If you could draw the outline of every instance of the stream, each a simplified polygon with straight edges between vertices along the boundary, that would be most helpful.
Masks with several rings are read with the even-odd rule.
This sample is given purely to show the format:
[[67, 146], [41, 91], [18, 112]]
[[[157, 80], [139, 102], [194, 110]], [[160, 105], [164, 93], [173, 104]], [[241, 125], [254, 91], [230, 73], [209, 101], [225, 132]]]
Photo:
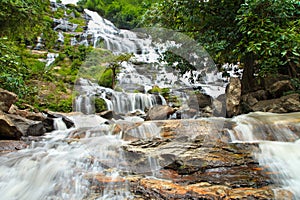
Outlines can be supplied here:
[[[170, 88], [173, 95], [180, 99], [183, 109], [189, 109], [188, 101], [194, 97], [191, 91], [197, 88], [215, 98], [225, 93], [225, 83], [208, 54], [201, 50], [201, 55], [195, 54], [191, 59], [197, 64], [202, 63], [200, 68], [195, 71], [192, 75], [188, 73], [182, 76], [173, 70], [169, 70], [164, 63], [159, 63], [158, 58], [163, 44], [176, 46], [176, 42], [170, 40], [171, 36], [157, 43], [157, 36], [151, 35], [151, 31], [133, 32], [116, 28], [110, 21], [104, 19], [94, 12], [85, 9], [86, 14], [90, 17], [88, 28], [82, 41], [95, 47], [101, 43], [116, 54], [121, 53], [134, 53], [134, 61], [124, 65], [118, 77], [118, 87], [123, 90], [117, 91], [103, 87], [89, 80], [82, 78], [83, 69], [79, 74], [74, 88], [78, 94], [75, 99], [74, 113], [66, 116], [75, 123], [74, 127], [67, 129], [62, 119], [58, 118], [55, 122], [56, 130], [39, 137], [27, 138], [28, 148], [0, 156], [0, 186], [1, 200], [71, 200], [86, 199], [111, 200], [134, 199], [165, 199], [161, 196], [152, 194], [141, 189], [143, 180], [177, 182], [170, 176], [163, 174], [164, 170], [178, 170], [178, 179], [182, 180], [189, 177], [193, 172], [186, 172], [184, 167], [191, 166], [188, 170], [193, 169], [198, 172], [212, 174], [221, 172], [229, 167], [257, 165], [264, 169], [270, 177], [270, 183], [254, 184], [253, 189], [260, 189], [267, 185], [274, 194], [268, 198], [281, 199], [277, 195], [277, 191], [285, 191], [292, 196], [285, 199], [300, 199], [300, 147], [299, 143], [300, 129], [300, 113], [280, 114], [262, 113], [258, 112], [227, 119], [223, 116], [204, 118], [197, 114], [189, 117], [176, 117], [163, 121], [144, 121], [143, 117], [149, 109], [158, 105], [169, 105], [164, 97], [158, 94], [148, 94], [148, 90], [155, 86], [162, 88]], [[206, 165], [199, 171], [197, 162], [202, 159], [194, 159], [193, 154], [202, 148], [212, 149], [219, 148], [221, 144], [225, 146], [221, 150], [229, 148], [225, 145], [243, 145], [250, 145], [253, 150], [250, 155], [253, 162], [237, 164], [220, 164], [220, 158], [210, 165]], [[108, 109], [121, 116], [120, 119], [107, 120], [95, 114], [95, 106], [93, 101], [95, 97], [104, 99]], [[229, 188], [246, 188], [243, 184], [223, 183]], [[132, 187], [139, 182], [139, 192]], [[131, 92], [142, 87], [143, 92]], [[209, 184], [217, 183], [217, 180], [210, 180]], [[180, 199], [192, 199], [186, 195]], [[165, 30], [164, 34], [174, 34]], [[190, 180], [180, 185], [185, 186]], [[193, 45], [186, 39], [189, 46]], [[231, 193], [227, 191], [228, 199]], [[234, 152], [231, 148], [228, 152]], [[202, 180], [200, 184], [206, 182]]]

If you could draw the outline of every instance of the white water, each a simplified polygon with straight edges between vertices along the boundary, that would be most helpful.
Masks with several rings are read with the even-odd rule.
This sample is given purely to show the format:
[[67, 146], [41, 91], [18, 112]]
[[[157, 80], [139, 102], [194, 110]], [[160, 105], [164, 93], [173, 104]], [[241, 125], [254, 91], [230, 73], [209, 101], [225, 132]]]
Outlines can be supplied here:
[[[98, 182], [90, 177], [99, 174], [114, 181], [121, 175], [120, 171], [126, 171], [126, 160], [120, 147], [125, 142], [121, 135], [112, 135], [112, 127], [103, 123], [108, 122], [96, 115], [72, 116], [77, 128], [66, 130], [60, 118], [56, 120], [55, 125], [57, 130], [42, 137], [37, 141], [33, 141], [28, 149], [0, 156], [0, 187], [1, 199], [8, 200], [28, 200], [55, 199], [60, 200], [75, 199], [73, 200], [88, 198], [92, 195], [96, 199], [131, 199], [126, 182], [120, 186], [116, 186], [113, 181], [109, 184], [103, 182], [99, 184], [104, 188], [95, 197], [90, 187]], [[273, 178], [281, 185], [291, 190], [297, 199], [300, 199], [299, 187], [299, 143], [295, 142], [298, 138], [294, 131], [288, 128], [285, 122], [292, 118], [297, 118], [298, 114], [282, 115], [258, 113], [236, 117], [233, 121], [238, 124], [231, 132], [233, 142], [259, 142], [260, 152], [256, 155], [262, 166], [269, 166], [271, 171], [278, 172]], [[157, 60], [157, 55], [150, 46], [152, 40], [140, 40], [135, 33], [117, 29], [109, 21], [98, 18], [95, 24], [95, 20], [90, 22], [89, 33], [96, 34], [92, 45], [97, 46], [99, 40], [103, 39], [108, 49], [118, 52], [135, 52], [137, 61], [148, 63]], [[94, 108], [91, 102], [94, 96], [101, 96], [107, 103], [109, 109], [124, 113], [151, 107], [157, 103], [153, 95], [116, 92], [89, 82], [85, 80], [80, 80], [86, 83], [80, 85], [81, 96], [77, 97], [76, 111], [83, 111], [88, 114], [94, 113]], [[135, 66], [127, 65], [125, 70], [120, 74], [119, 83], [124, 85], [137, 83], [142, 85], [146, 88], [151, 88], [155, 83], [161, 87], [169, 87], [173, 85], [179, 87], [192, 87], [187, 78], [180, 79], [170, 72], [153, 64], [154, 70], [159, 71], [156, 81], [146, 73], [138, 73]], [[127, 135], [140, 139], [160, 137], [160, 129], [149, 122], [126, 131]], [[148, 157], [149, 166], [144, 167], [150, 170], [150, 175], [154, 175], [161, 168], [154, 158]], [[218, 96], [218, 91], [214, 93], [216, 87], [211, 87], [203, 83], [197, 83], [201, 86], [205, 86], [209, 94], [213, 96]], [[214, 82], [218, 77], [213, 74], [205, 78], [206, 82]], [[93, 18], [95, 14], [86, 10]], [[221, 94], [223, 87], [218, 85]], [[278, 119], [284, 120], [278, 123]]]
[[[76, 111], [82, 111], [85, 113], [94, 113], [94, 107], [86, 107], [91, 105], [91, 99], [95, 96], [101, 96], [107, 104], [108, 108], [120, 113], [126, 113], [137, 110], [143, 111], [157, 104], [165, 104], [165, 101], [161, 96], [158, 103], [156, 98], [152, 95], [139, 93], [135, 94], [131, 92], [141, 88], [146, 92], [155, 86], [162, 88], [170, 88], [171, 93], [178, 97], [178, 101], [185, 102], [189, 95], [193, 95], [194, 87], [201, 87], [203, 91], [213, 97], [217, 97], [221, 94], [224, 94], [225, 89], [221, 74], [217, 72], [217, 69], [207, 53], [203, 50], [198, 50], [201, 55], [194, 54], [182, 55], [187, 47], [177, 41], [169, 41], [168, 38], [160, 42], [155, 41], [148, 33], [147, 29], [139, 30], [135, 32], [119, 29], [109, 21], [101, 17], [95, 12], [85, 9], [85, 13], [91, 18], [88, 23], [88, 28], [87, 32], [83, 34], [83, 43], [91, 45], [95, 47], [103, 47], [111, 51], [115, 54], [124, 53], [133, 53], [134, 56], [129, 63], [122, 63], [123, 67], [118, 75], [118, 83], [117, 87], [122, 89], [126, 92], [116, 92], [106, 88], [101, 88], [94, 83], [85, 84], [83, 89], [77, 89], [86, 93], [78, 92], [82, 95], [77, 97], [76, 102]], [[183, 75], [166, 64], [159, 62], [160, 54], [168, 47], [183, 47], [182, 51], [178, 50], [175, 52], [195, 65], [198, 71], [193, 71], [192, 75], [188, 72]], [[191, 39], [187, 37], [186, 41], [179, 41], [190, 45], [196, 45]], [[165, 32], [164, 37], [174, 32], [167, 30], [156, 30]], [[171, 40], [180, 40], [176, 37]], [[80, 72], [85, 73], [86, 68]], [[191, 77], [195, 82], [191, 83]], [[113, 94], [109, 97], [105, 94]], [[85, 74], [79, 74], [80, 77]], [[86, 88], [89, 84], [89, 89]]]
[[[258, 112], [246, 115], [242, 115], [234, 118], [233, 121], [237, 123], [237, 126], [230, 132], [231, 138], [233, 142], [255, 142], [259, 144], [259, 152], [255, 153], [260, 165], [266, 167], [271, 172], [271, 176], [277, 185], [292, 192], [294, 196], [294, 199], [300, 199], [300, 155], [300, 145], [299, 141], [300, 131], [300, 113], [279, 114]], [[276, 192], [278, 188], [274, 190]]]
[[[97, 185], [97, 181], [92, 178], [98, 174], [111, 180], [113, 180], [119, 176], [119, 170], [126, 166], [126, 161], [123, 156], [120, 147], [124, 142], [119, 135], [111, 135], [110, 126], [94, 122], [94, 126], [81, 124], [87, 119], [87, 116], [74, 116], [76, 128], [65, 130], [60, 130], [49, 133], [43, 137], [38, 141], [32, 143], [28, 149], [0, 156], [0, 185], [1, 199], [10, 200], [28, 200], [55, 199], [59, 200], [74, 199], [74, 200], [87, 198], [92, 194], [91, 185]], [[99, 182], [103, 185], [103, 189], [98, 194], [99, 199], [124, 199], [130, 196], [125, 181], [116, 191], [112, 190], [112, 185]], [[85, 135], [80, 141], [72, 138], [80, 131]], [[96, 117], [89, 116], [90, 120], [96, 122], [100, 120]], [[59, 128], [61, 123], [59, 119], [55, 121]], [[108, 168], [115, 169], [107, 171]]]
[[87, 114], [91, 114], [95, 113], [95, 106], [92, 100], [96, 97], [100, 97], [105, 100], [107, 106], [107, 110], [112, 110], [116, 112], [125, 114], [131, 112], [138, 111], [142, 112], [156, 105], [162, 104], [163, 105], [167, 103], [161, 95], [157, 95], [138, 93], [133, 93], [117, 92], [113, 90], [108, 88], [102, 87], [85, 79], [79, 79], [78, 83], [75, 87], [77, 91], [80, 91], [81, 95], [77, 96], [75, 102], [76, 102], [75, 107], [75, 111], [79, 111]]

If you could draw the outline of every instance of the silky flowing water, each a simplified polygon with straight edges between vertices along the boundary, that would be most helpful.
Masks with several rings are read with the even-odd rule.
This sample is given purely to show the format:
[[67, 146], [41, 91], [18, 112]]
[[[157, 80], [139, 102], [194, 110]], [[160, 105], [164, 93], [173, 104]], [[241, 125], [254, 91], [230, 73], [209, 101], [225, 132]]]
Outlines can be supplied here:
[[[108, 109], [124, 115], [128, 113], [137, 111], [142, 112], [156, 105], [165, 105], [166, 101], [162, 96], [153, 94], [118, 92], [100, 86], [85, 79], [79, 78], [75, 87], [79, 94], [76, 98], [75, 110], [87, 114], [69, 116], [75, 123], [75, 128], [67, 129], [61, 118], [55, 119], [56, 130], [41, 137], [30, 138], [28, 148], [0, 156], [0, 198], [4, 200], [41, 200], [45, 199], [58, 200], [101, 199], [111, 200], [132, 199], [133, 195], [125, 178], [129, 172], [128, 165], [122, 146], [128, 142], [124, 140], [124, 131], [126, 127], [134, 125], [136, 121], [141, 123], [141, 118], [127, 116], [123, 119], [112, 123], [94, 114], [95, 110], [92, 99], [97, 96], [105, 100]], [[232, 122], [237, 125], [229, 131], [233, 143], [245, 142], [259, 143], [259, 152], [254, 152], [261, 166], [267, 166], [269, 171], [274, 172], [272, 177], [279, 187], [285, 188], [293, 192], [295, 199], [300, 199], [300, 180], [299, 176], [300, 148], [298, 140], [300, 129], [300, 113], [295, 113], [282, 115], [266, 113], [253, 113], [232, 118]], [[116, 53], [125, 52], [134, 53], [136, 62], [141, 62], [153, 67], [152, 71], [160, 71], [154, 79], [142, 70], [137, 70], [137, 65], [126, 65], [119, 77], [120, 86], [127, 87], [131, 84], [143, 85], [146, 91], [154, 85], [163, 87], [192, 88], [198, 84], [193, 85], [188, 81], [189, 77], [181, 78], [163, 68], [158, 68], [157, 63], [158, 55], [151, 43], [151, 38], [139, 38], [136, 33], [125, 30], [119, 30], [112, 23], [89, 10], [84, 11], [91, 17], [87, 34], [92, 34], [94, 39], [91, 43], [95, 48], [103, 41], [106, 48]], [[162, 130], [150, 121], [142, 123], [134, 128], [127, 130], [126, 135], [136, 139], [150, 139], [159, 138]], [[224, 93], [224, 85], [220, 84], [220, 75], [208, 74], [203, 82], [199, 83], [209, 95], [215, 96]], [[155, 177], [161, 167], [154, 158], [149, 157], [145, 167], [140, 166], [138, 173]], [[120, 133], [112, 134], [116, 123], [121, 129]], [[287, 127], [289, 123], [294, 123], [295, 131]], [[93, 189], [96, 184], [99, 191]], [[90, 42], [86, 40], [86, 45]]]

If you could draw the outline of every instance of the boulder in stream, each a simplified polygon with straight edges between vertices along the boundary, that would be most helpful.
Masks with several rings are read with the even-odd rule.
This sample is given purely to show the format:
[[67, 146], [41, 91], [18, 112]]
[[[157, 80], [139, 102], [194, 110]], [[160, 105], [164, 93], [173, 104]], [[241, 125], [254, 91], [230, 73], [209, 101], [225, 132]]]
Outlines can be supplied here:
[[169, 118], [169, 116], [175, 113], [175, 109], [169, 106], [165, 105], [158, 105], [149, 109], [148, 114], [147, 112], [146, 120], [165, 120]]

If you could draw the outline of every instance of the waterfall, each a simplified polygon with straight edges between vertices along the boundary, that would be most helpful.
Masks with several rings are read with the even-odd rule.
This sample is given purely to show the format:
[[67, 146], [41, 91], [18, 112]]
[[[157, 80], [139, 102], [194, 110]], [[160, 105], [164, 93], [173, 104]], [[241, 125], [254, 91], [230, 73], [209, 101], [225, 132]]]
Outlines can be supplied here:
[[115, 111], [115, 112], [125, 114], [130, 112], [139, 111], [143, 112], [147, 109], [151, 108], [155, 105], [165, 105], [166, 103], [165, 99], [161, 95], [157, 95], [140, 93], [132, 93], [118, 92], [108, 88], [102, 87], [95, 83], [93, 83], [85, 79], [79, 79], [75, 87], [77, 91], [80, 91], [81, 95], [77, 96], [75, 100], [75, 111], [79, 111], [87, 114], [91, 114], [95, 113], [95, 106], [93, 102], [95, 98], [99, 98], [103, 99], [106, 103], [107, 109]]
[[[91, 18], [88, 23], [88, 30], [82, 36], [83, 40], [79, 41], [72, 39], [72, 44], [80, 44], [91, 45], [97, 48], [103, 43], [105, 47], [115, 53], [134, 53], [134, 61], [125, 64], [118, 77], [118, 82], [120, 87], [118, 91], [103, 87], [87, 79], [79, 77], [75, 85], [76, 96], [73, 110], [82, 112], [83, 114], [76, 113], [69, 117], [75, 124], [75, 128], [67, 129], [65, 124], [61, 118], [54, 119], [55, 131], [48, 133], [41, 137], [28, 138], [29, 148], [0, 155], [0, 188], [1, 198], [5, 200], [53, 200], [68, 200], [87, 199], [110, 200], [136, 199], [130, 190], [127, 175], [140, 175], [155, 178], [162, 178], [158, 175], [163, 167], [180, 168], [186, 168], [179, 158], [172, 158], [172, 146], [168, 146], [168, 141], [174, 140], [178, 146], [175, 150], [182, 154], [187, 150], [201, 148], [208, 151], [211, 144], [205, 144], [205, 137], [214, 138], [215, 131], [219, 141], [228, 132], [232, 143], [257, 143], [259, 150], [254, 153], [260, 165], [268, 169], [277, 185], [292, 192], [296, 199], [300, 199], [299, 158], [300, 113], [285, 114], [253, 113], [236, 117], [228, 120], [227, 132], [223, 128], [225, 118], [211, 118], [207, 120], [212, 122], [216, 129], [205, 129], [206, 123], [190, 119], [180, 124], [170, 120], [168, 126], [162, 128], [164, 122], [160, 121], [156, 123], [150, 121], [144, 122], [142, 118], [124, 116], [124, 120], [106, 120], [96, 114], [95, 100], [99, 98], [105, 102], [107, 110], [111, 110], [124, 115], [136, 111], [142, 113], [156, 105], [167, 105], [166, 101], [161, 95], [146, 93], [154, 86], [170, 88], [171, 92], [179, 97], [183, 104], [189, 99], [188, 93], [195, 87], [202, 87], [204, 91], [214, 97], [224, 93], [224, 86], [221, 80], [220, 74], [207, 70], [199, 70], [192, 73], [185, 73], [182, 78], [179, 73], [158, 62], [160, 47], [155, 45], [153, 38], [130, 31], [117, 29], [110, 21], [104, 19], [94, 12], [85, 9], [86, 14]], [[166, 143], [164, 156], [171, 159], [166, 161], [165, 165], [161, 164], [157, 158], [161, 152], [156, 152], [155, 147]], [[196, 169], [201, 165], [205, 165], [204, 159], [194, 160], [192, 154], [199, 151], [190, 151], [190, 164]], [[154, 154], [143, 160], [141, 152], [135, 152], [134, 145], [143, 147], [145, 155], [150, 148]], [[224, 169], [234, 170], [234, 166], [223, 166], [216, 161], [216, 166], [206, 169], [212, 172]], [[126, 152], [126, 144], [133, 142], [132, 156], [128, 159]], [[210, 184], [204, 178], [194, 191]], [[145, 91], [137, 93], [133, 92], [131, 86], [136, 86]], [[139, 159], [142, 164], [129, 167], [131, 162]], [[200, 80], [194, 84], [189, 81], [191, 77]], [[76, 0], [64, 0], [63, 3], [76, 3]], [[190, 118], [190, 115], [183, 113], [181, 118]], [[182, 174], [179, 176], [189, 179], [188, 175]], [[55, 54], [49, 54], [49, 60], [53, 58]], [[177, 130], [182, 131], [177, 138]], [[194, 132], [201, 132], [195, 136]], [[227, 153], [231, 150], [226, 147]], [[165, 190], [171, 191], [172, 187]], [[195, 143], [186, 143], [191, 141]]]
[[64, 123], [62, 118], [54, 118], [54, 123], [53, 121], [54, 127], [54, 129], [57, 130], [66, 130], [67, 128], [66, 124]]
[[[111, 22], [98, 15], [98, 13], [85, 9], [88, 21], [87, 31], [82, 36], [86, 39], [81, 40], [96, 48], [103, 47], [113, 52], [113, 54], [127, 53], [131, 53], [135, 56], [127, 63], [123, 62], [122, 67], [117, 77], [117, 88], [122, 92], [118, 92], [102, 87], [98, 86], [94, 83], [85, 83], [79, 78], [85, 75], [87, 67], [80, 71], [76, 92], [77, 90], [82, 97], [76, 97], [76, 110], [88, 114], [96, 112], [93, 106], [87, 103], [93, 104], [93, 98], [101, 97], [106, 103], [108, 108], [116, 112], [125, 114], [137, 110], [144, 111], [156, 105], [166, 105], [164, 97], [147, 94], [147, 92], [154, 87], [165, 88], [169, 88], [172, 95], [177, 96], [179, 102], [186, 102], [189, 97], [193, 95], [194, 88], [202, 88], [202, 91], [210, 95], [215, 98], [225, 92], [225, 86], [221, 75], [205, 50], [196, 46], [194, 41], [188, 38], [183, 41], [171, 41], [174, 40], [180, 40], [182, 34], [172, 39], [167, 38], [160, 42], [147, 29], [132, 31], [119, 29]], [[178, 70], [173, 69], [165, 63], [160, 62], [161, 53], [167, 50], [167, 47], [183, 48], [173, 53], [183, 57], [198, 69], [181, 75]], [[166, 30], [156, 30], [165, 34], [164, 38], [170, 34], [174, 35], [174, 32], [169, 32]], [[186, 49], [191, 47], [197, 51], [192, 54], [184, 52]], [[144, 91], [139, 93], [134, 93], [137, 91]], [[84, 88], [79, 86], [84, 84]]]

